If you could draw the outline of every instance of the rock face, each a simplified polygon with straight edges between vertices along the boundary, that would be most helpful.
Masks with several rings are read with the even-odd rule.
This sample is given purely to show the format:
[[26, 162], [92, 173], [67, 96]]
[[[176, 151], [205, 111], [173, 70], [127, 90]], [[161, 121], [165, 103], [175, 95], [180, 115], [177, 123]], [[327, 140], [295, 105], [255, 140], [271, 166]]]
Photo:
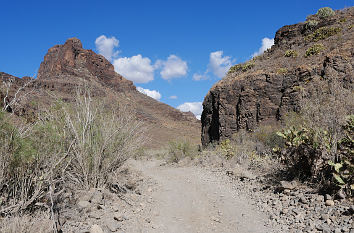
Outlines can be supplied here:
[[[285, 26], [276, 32], [275, 39], [275, 45], [265, 53], [240, 66], [235, 68], [233, 72], [229, 72], [225, 77], [213, 86], [206, 96], [203, 103], [203, 111], [201, 119], [202, 125], [202, 142], [204, 146], [211, 142], [229, 138], [240, 129], [253, 130], [259, 125], [280, 120], [285, 113], [299, 110], [299, 90], [305, 87], [314, 80], [322, 78], [328, 79], [335, 78], [344, 82], [347, 87], [353, 88], [354, 62], [353, 56], [354, 52], [353, 44], [354, 32], [354, 7], [341, 11], [337, 11], [335, 16], [325, 19], [319, 19], [314, 15], [309, 18], [317, 22], [315, 26], [310, 27], [308, 22]], [[316, 44], [321, 44], [324, 48], [316, 54], [309, 55], [309, 49]]]
[[115, 72], [112, 64], [101, 55], [96, 54], [91, 50], [82, 49], [82, 44], [80, 40], [76, 38], [69, 38], [64, 45], [56, 45], [48, 50], [48, 52], [45, 56], [43, 61], [40, 66], [38, 74], [38, 80], [44, 81], [49, 79], [53, 82], [54, 80], [59, 78], [62, 76], [76, 76], [84, 78], [91, 81], [93, 77], [100, 83], [108, 86], [120, 91], [124, 91], [135, 90], [135, 87], [131, 81], [127, 80]]

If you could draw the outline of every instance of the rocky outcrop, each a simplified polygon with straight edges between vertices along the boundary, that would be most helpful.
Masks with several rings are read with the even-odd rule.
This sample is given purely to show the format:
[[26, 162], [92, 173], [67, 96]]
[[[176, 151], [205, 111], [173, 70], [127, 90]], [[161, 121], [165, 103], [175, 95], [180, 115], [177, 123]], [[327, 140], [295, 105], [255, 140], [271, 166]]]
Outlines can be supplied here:
[[124, 78], [114, 71], [113, 65], [101, 55], [97, 54], [91, 50], [83, 49], [81, 41], [76, 38], [70, 38], [62, 45], [56, 45], [48, 50], [48, 53], [45, 55], [44, 60], [41, 64], [38, 73], [38, 80], [48, 83], [50, 86], [50, 82], [54, 82], [64, 76], [71, 76], [80, 77], [90, 81], [93, 79], [102, 84], [111, 87], [118, 91], [124, 91], [135, 90], [135, 87], [132, 82]]
[[[260, 125], [280, 120], [288, 111], [299, 111], [299, 91], [314, 80], [322, 78], [329, 79], [335, 78], [341, 81], [349, 88], [353, 88], [354, 62], [353, 56], [354, 52], [353, 44], [354, 32], [354, 7], [341, 11], [337, 11], [335, 16], [325, 19], [319, 19], [312, 15], [310, 19], [317, 20], [317, 24], [311, 28], [305, 23], [286, 26], [277, 31], [275, 38], [275, 45], [262, 55], [251, 60], [244, 64], [234, 67], [233, 72], [229, 72], [225, 77], [213, 86], [206, 96], [203, 103], [203, 111], [201, 119], [202, 125], [202, 144], [206, 145], [211, 142], [222, 140], [229, 138], [240, 129], [253, 130]], [[324, 48], [316, 54], [308, 55], [308, 50], [316, 44], [321, 44]], [[330, 30], [335, 33], [325, 33]]]

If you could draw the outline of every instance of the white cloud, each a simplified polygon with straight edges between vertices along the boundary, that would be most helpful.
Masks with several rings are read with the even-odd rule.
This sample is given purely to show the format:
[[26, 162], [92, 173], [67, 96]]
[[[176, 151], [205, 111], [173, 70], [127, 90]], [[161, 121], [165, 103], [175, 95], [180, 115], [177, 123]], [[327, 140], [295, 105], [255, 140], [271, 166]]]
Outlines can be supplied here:
[[257, 52], [256, 52], [251, 56], [253, 57], [263, 54], [266, 50], [272, 47], [273, 44], [274, 46], [274, 39], [271, 39], [266, 37], [262, 39], [262, 45]]
[[193, 75], [193, 80], [197, 81], [204, 80], [208, 79], [208, 77], [205, 72], [205, 74], [200, 74], [196, 73], [194, 74]]
[[113, 62], [114, 67], [116, 72], [122, 75], [126, 78], [136, 83], [146, 83], [152, 81], [154, 78], [154, 73], [155, 67], [151, 64], [151, 60], [150, 59], [146, 57], [142, 57], [142, 55], [138, 54], [138, 55], [130, 57], [131, 58], [126, 57], [115, 59]]
[[197, 119], [200, 119], [201, 115], [201, 114], [203, 110], [202, 102], [187, 102], [178, 106], [177, 109], [179, 109], [181, 111], [186, 112], [190, 111], [191, 112], [195, 115]]
[[182, 59], [177, 56], [172, 54], [168, 57], [166, 61], [164, 61], [158, 60], [155, 64], [155, 68], [159, 68], [162, 67], [162, 69], [160, 73], [162, 78], [166, 80], [170, 80], [171, 79], [185, 76], [187, 74], [188, 68], [187, 62], [182, 60]]
[[218, 51], [210, 53], [210, 58], [208, 67], [208, 71], [210, 71], [214, 73], [217, 77], [222, 78], [228, 71], [232, 64], [231, 57], [227, 56], [223, 56], [223, 51]]
[[114, 48], [119, 46], [119, 40], [118, 40], [114, 37], [108, 38], [104, 35], [102, 35], [95, 39], [96, 50], [97, 49], [99, 53], [99, 54], [103, 55], [107, 60], [112, 61], [112, 58], [118, 55], [118, 51], [116, 51], [115, 53]]
[[177, 99], [178, 97], [174, 95], [172, 96], [170, 96], [169, 99]]
[[161, 95], [160, 92], [159, 92], [155, 90], [145, 89], [141, 87], [137, 87], [137, 90], [142, 93], [156, 100], [160, 100], [161, 99]]

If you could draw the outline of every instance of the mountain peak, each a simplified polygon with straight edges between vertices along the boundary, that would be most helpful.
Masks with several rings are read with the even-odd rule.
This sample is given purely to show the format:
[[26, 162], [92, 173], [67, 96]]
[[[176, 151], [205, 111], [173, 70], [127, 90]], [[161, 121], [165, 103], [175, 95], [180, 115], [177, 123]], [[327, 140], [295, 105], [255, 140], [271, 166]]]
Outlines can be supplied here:
[[84, 49], [81, 42], [78, 38], [70, 38], [62, 45], [56, 45], [49, 49], [44, 58], [44, 60], [41, 64], [38, 73], [38, 80], [50, 80], [67, 78], [72, 75], [72, 79], [79, 77], [89, 81], [95, 80], [100, 83], [119, 91], [135, 90], [135, 87], [132, 82], [124, 78], [114, 71], [114, 67], [106, 58], [101, 55], [97, 54], [91, 50]]

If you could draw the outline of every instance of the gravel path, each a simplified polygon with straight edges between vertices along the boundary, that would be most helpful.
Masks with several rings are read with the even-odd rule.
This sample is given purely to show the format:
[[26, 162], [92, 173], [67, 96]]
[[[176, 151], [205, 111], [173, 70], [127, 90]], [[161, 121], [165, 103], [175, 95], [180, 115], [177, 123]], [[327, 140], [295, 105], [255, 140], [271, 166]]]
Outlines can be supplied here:
[[224, 181], [213, 174], [203, 169], [195, 167], [181, 167], [159, 166], [161, 162], [157, 161], [134, 161], [131, 165], [136, 169], [142, 172], [143, 176], [151, 178], [157, 182], [157, 188], [151, 193], [154, 203], [152, 207], [151, 228], [143, 230], [142, 232], [226, 232], [271, 232], [272, 230], [266, 227], [265, 224], [268, 218], [261, 213], [256, 211], [254, 207], [247, 202], [247, 197], [237, 194], [232, 188], [231, 184]]

